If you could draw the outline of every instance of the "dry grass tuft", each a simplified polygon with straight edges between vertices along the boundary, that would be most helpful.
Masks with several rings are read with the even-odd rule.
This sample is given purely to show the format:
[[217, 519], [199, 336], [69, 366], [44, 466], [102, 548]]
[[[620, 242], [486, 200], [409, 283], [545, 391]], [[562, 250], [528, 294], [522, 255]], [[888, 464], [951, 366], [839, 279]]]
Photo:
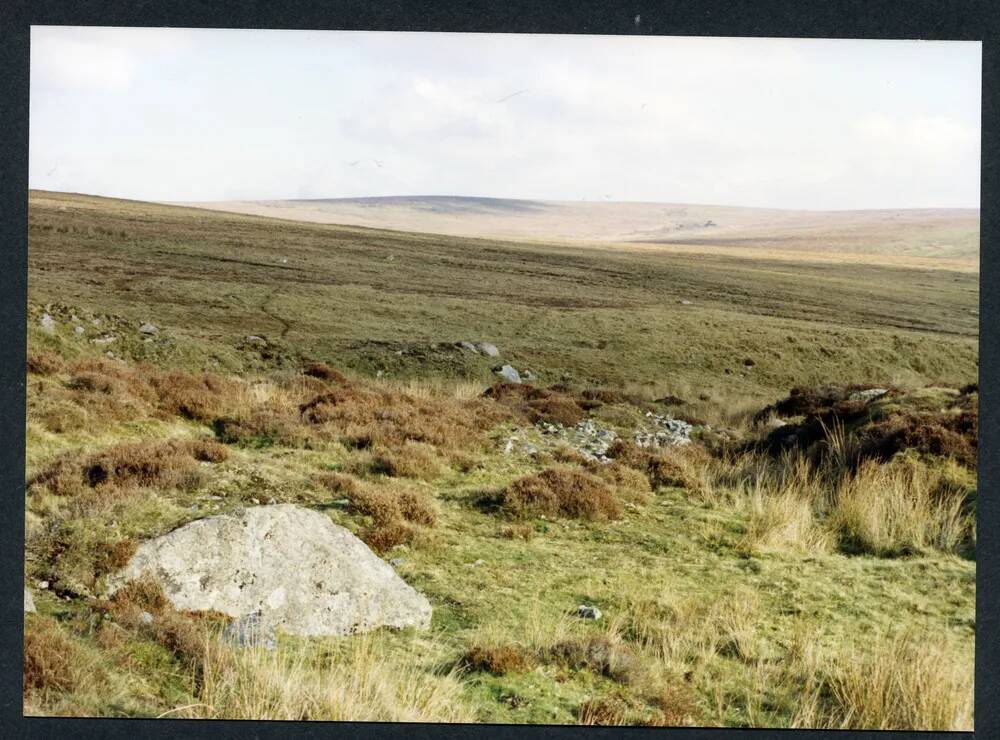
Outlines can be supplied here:
[[525, 476], [511, 483], [500, 493], [500, 507], [509, 515], [520, 518], [525, 518], [544, 515], [600, 521], [618, 518], [621, 514], [621, 507], [608, 485], [598, 477], [572, 468], [554, 467], [535, 475]]
[[499, 532], [500, 536], [506, 539], [519, 539], [526, 542], [530, 541], [534, 538], [536, 531], [535, 527], [530, 524], [516, 524], [502, 527]]
[[876, 642], [873, 649], [863, 653], [853, 652], [836, 655], [814, 675], [810, 675], [799, 711], [793, 722], [796, 727], [919, 731], [940, 730], [972, 731], [973, 693], [972, 676], [967, 664], [960, 662], [944, 642], [903, 631], [894, 637]]
[[156, 391], [163, 407], [170, 412], [193, 420], [210, 421], [231, 412], [236, 405], [239, 397], [240, 385], [237, 381], [210, 373], [193, 374], [180, 371], [175, 371], [164, 374], [154, 375], [151, 379], [151, 385]]
[[388, 658], [371, 637], [357, 636], [332, 653], [310, 654], [306, 649], [280, 646], [275, 650], [243, 650], [236, 652], [210, 642], [203, 658], [200, 702], [182, 716], [216, 719], [429, 722], [472, 722], [475, 715], [465, 699], [456, 673], [439, 674], [422, 668], [416, 655], [395, 659]]
[[915, 553], [930, 547], [945, 551], [958, 552], [967, 547], [974, 536], [974, 516], [967, 511], [964, 492], [957, 495], [949, 490], [949, 482], [941, 471], [917, 462], [894, 461], [888, 465], [866, 460], [853, 476], [845, 477], [836, 493], [830, 516], [830, 525], [839, 540], [841, 548], [846, 552], [893, 556]]
[[624, 698], [615, 694], [588, 699], [582, 702], [578, 710], [578, 720], [581, 725], [623, 726], [628, 724], [630, 705]]

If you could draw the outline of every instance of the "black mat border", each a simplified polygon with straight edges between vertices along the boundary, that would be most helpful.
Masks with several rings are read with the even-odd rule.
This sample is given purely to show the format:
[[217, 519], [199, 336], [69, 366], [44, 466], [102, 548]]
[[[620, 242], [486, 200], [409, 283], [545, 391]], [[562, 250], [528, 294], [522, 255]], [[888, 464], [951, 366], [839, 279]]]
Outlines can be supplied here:
[[745, 0], [675, 0], [668, 2], [502, 2], [363, 2], [282, 0], [221, 3], [202, 0], [138, 1], [7, 0], [0, 8], [0, 243], [4, 260], [0, 276], [0, 346], [3, 352], [0, 367], [0, 524], [0, 738], [238, 737], [243, 738], [479, 738], [664, 737], [697, 740], [704, 738], [947, 738], [972, 737], [972, 733], [854, 732], [759, 730], [547, 727], [542, 726], [186, 721], [21, 718], [22, 595], [27, 211], [28, 71], [30, 25], [85, 25], [543, 33], [925, 39], [983, 40], [982, 199], [979, 522], [977, 586], [976, 738], [1000, 738], [1000, 680], [1000, 596], [1000, 505], [998, 501], [1000, 416], [1000, 389], [991, 379], [1000, 379], [1000, 344], [997, 339], [1000, 269], [997, 247], [1000, 112], [996, 91], [1000, 59], [997, 34], [1000, 11], [996, 3], [971, 0], [944, 2]]

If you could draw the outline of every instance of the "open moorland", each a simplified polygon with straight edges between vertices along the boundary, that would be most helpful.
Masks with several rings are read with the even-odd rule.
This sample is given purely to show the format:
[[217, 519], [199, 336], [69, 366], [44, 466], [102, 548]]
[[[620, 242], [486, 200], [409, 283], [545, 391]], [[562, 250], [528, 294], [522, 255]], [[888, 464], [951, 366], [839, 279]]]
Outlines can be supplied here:
[[979, 213], [974, 209], [930, 209], [831, 211], [786, 210], [705, 205], [623, 202], [573, 202], [437, 196], [396, 197], [313, 200], [234, 201], [179, 204], [209, 209], [310, 222], [384, 228], [402, 231], [526, 240], [630, 245], [670, 245], [671, 249], [732, 254], [768, 252], [776, 256], [814, 259], [859, 259], [890, 264], [931, 258], [954, 269], [973, 269], [978, 265]]
[[[25, 576], [36, 610], [25, 615], [25, 710], [28, 714], [225, 718], [960, 729], [972, 728], [978, 408], [978, 213], [901, 212], [906, 228], [848, 218], [836, 228], [797, 213], [769, 228], [763, 210], [729, 224], [726, 208], [706, 216], [740, 244], [708, 244], [713, 226], [675, 240], [649, 220], [541, 239], [529, 224], [519, 234], [482, 228], [477, 236], [397, 230], [297, 221], [288, 209], [277, 218], [33, 190], [29, 197], [29, 322]], [[108, 593], [108, 584], [144, 542], [195, 520], [266, 504], [297, 504], [357, 534], [433, 606], [430, 627], [316, 639], [281, 635], [275, 649], [234, 647], [218, 639], [226, 615], [177, 610], [153, 582]], [[830, 258], [850, 252], [880, 259]]]

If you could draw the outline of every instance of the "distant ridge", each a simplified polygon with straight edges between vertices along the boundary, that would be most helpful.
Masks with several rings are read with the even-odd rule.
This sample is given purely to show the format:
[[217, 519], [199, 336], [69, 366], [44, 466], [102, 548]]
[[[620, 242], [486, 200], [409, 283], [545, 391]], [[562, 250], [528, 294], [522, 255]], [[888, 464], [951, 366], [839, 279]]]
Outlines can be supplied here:
[[350, 225], [414, 232], [509, 239], [628, 244], [657, 244], [733, 250], [760, 250], [824, 254], [851, 254], [937, 258], [978, 262], [979, 238], [979, 209], [885, 209], [842, 211], [789, 210], [715, 205], [607, 201], [579, 202], [440, 195], [343, 198], [173, 203], [177, 205], [319, 223]]

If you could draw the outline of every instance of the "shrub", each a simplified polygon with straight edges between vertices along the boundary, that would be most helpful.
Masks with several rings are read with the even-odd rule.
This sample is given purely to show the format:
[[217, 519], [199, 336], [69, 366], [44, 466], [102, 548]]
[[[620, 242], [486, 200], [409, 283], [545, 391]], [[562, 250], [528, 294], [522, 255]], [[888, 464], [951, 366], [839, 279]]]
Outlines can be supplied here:
[[540, 473], [520, 478], [505, 488], [500, 495], [500, 507], [510, 515], [521, 518], [542, 515], [547, 515], [594, 520], [617, 519], [621, 513], [620, 505], [605, 482], [591, 474], [568, 468], [550, 468]]
[[303, 371], [304, 375], [326, 381], [332, 381], [342, 385], [349, 385], [351, 381], [338, 370], [322, 362], [314, 362], [306, 366]]
[[394, 448], [376, 450], [372, 466], [373, 472], [379, 473], [395, 477], [415, 478], [425, 480], [431, 480], [438, 477], [444, 472], [445, 468], [432, 446], [427, 444], [408, 440], [401, 445]]
[[640, 665], [635, 655], [627, 646], [604, 635], [591, 635], [571, 638], [556, 643], [543, 651], [544, 660], [575, 669], [586, 669], [622, 684], [629, 684], [637, 678]]
[[201, 485], [202, 477], [197, 461], [218, 462], [227, 458], [229, 452], [216, 442], [201, 440], [169, 440], [119, 444], [96, 454], [82, 457], [70, 455], [59, 460], [29, 482], [29, 486], [42, 486], [57, 495], [76, 495], [90, 489], [118, 489], [134, 487], [153, 487], [194, 489]]
[[240, 385], [235, 381], [209, 373], [194, 374], [181, 371], [174, 371], [160, 375], [154, 375], [151, 383], [156, 392], [163, 407], [172, 413], [197, 421], [209, 421], [217, 417], [226, 416], [236, 404], [236, 397]]
[[53, 619], [37, 615], [30, 615], [25, 617], [24, 628], [24, 656], [23, 663], [25, 692], [50, 690], [65, 691], [73, 690], [79, 683], [80, 676], [78, 667], [82, 661], [78, 645], [68, 637]]
[[652, 448], [644, 448], [627, 441], [619, 439], [612, 443], [607, 454], [621, 465], [641, 471], [647, 476], [650, 486], [654, 489], [665, 486], [694, 489], [699, 485], [689, 467], [685, 465], [681, 455], [696, 456], [704, 452], [699, 449], [685, 449], [683, 453]]
[[464, 670], [479, 672], [486, 672], [499, 676], [507, 674], [528, 671], [533, 665], [533, 660], [531, 655], [520, 647], [512, 645], [495, 645], [481, 646], [477, 645], [470, 648], [466, 654], [459, 660], [459, 667]]
[[27, 371], [32, 374], [46, 376], [55, 374], [63, 370], [65, 365], [61, 357], [53, 352], [44, 351], [29, 351], [27, 354]]
[[607, 464], [588, 462], [587, 469], [591, 472], [612, 486], [617, 493], [624, 494], [624, 498], [635, 501], [645, 500], [651, 492], [651, 487], [648, 476], [643, 472], [617, 462]]

